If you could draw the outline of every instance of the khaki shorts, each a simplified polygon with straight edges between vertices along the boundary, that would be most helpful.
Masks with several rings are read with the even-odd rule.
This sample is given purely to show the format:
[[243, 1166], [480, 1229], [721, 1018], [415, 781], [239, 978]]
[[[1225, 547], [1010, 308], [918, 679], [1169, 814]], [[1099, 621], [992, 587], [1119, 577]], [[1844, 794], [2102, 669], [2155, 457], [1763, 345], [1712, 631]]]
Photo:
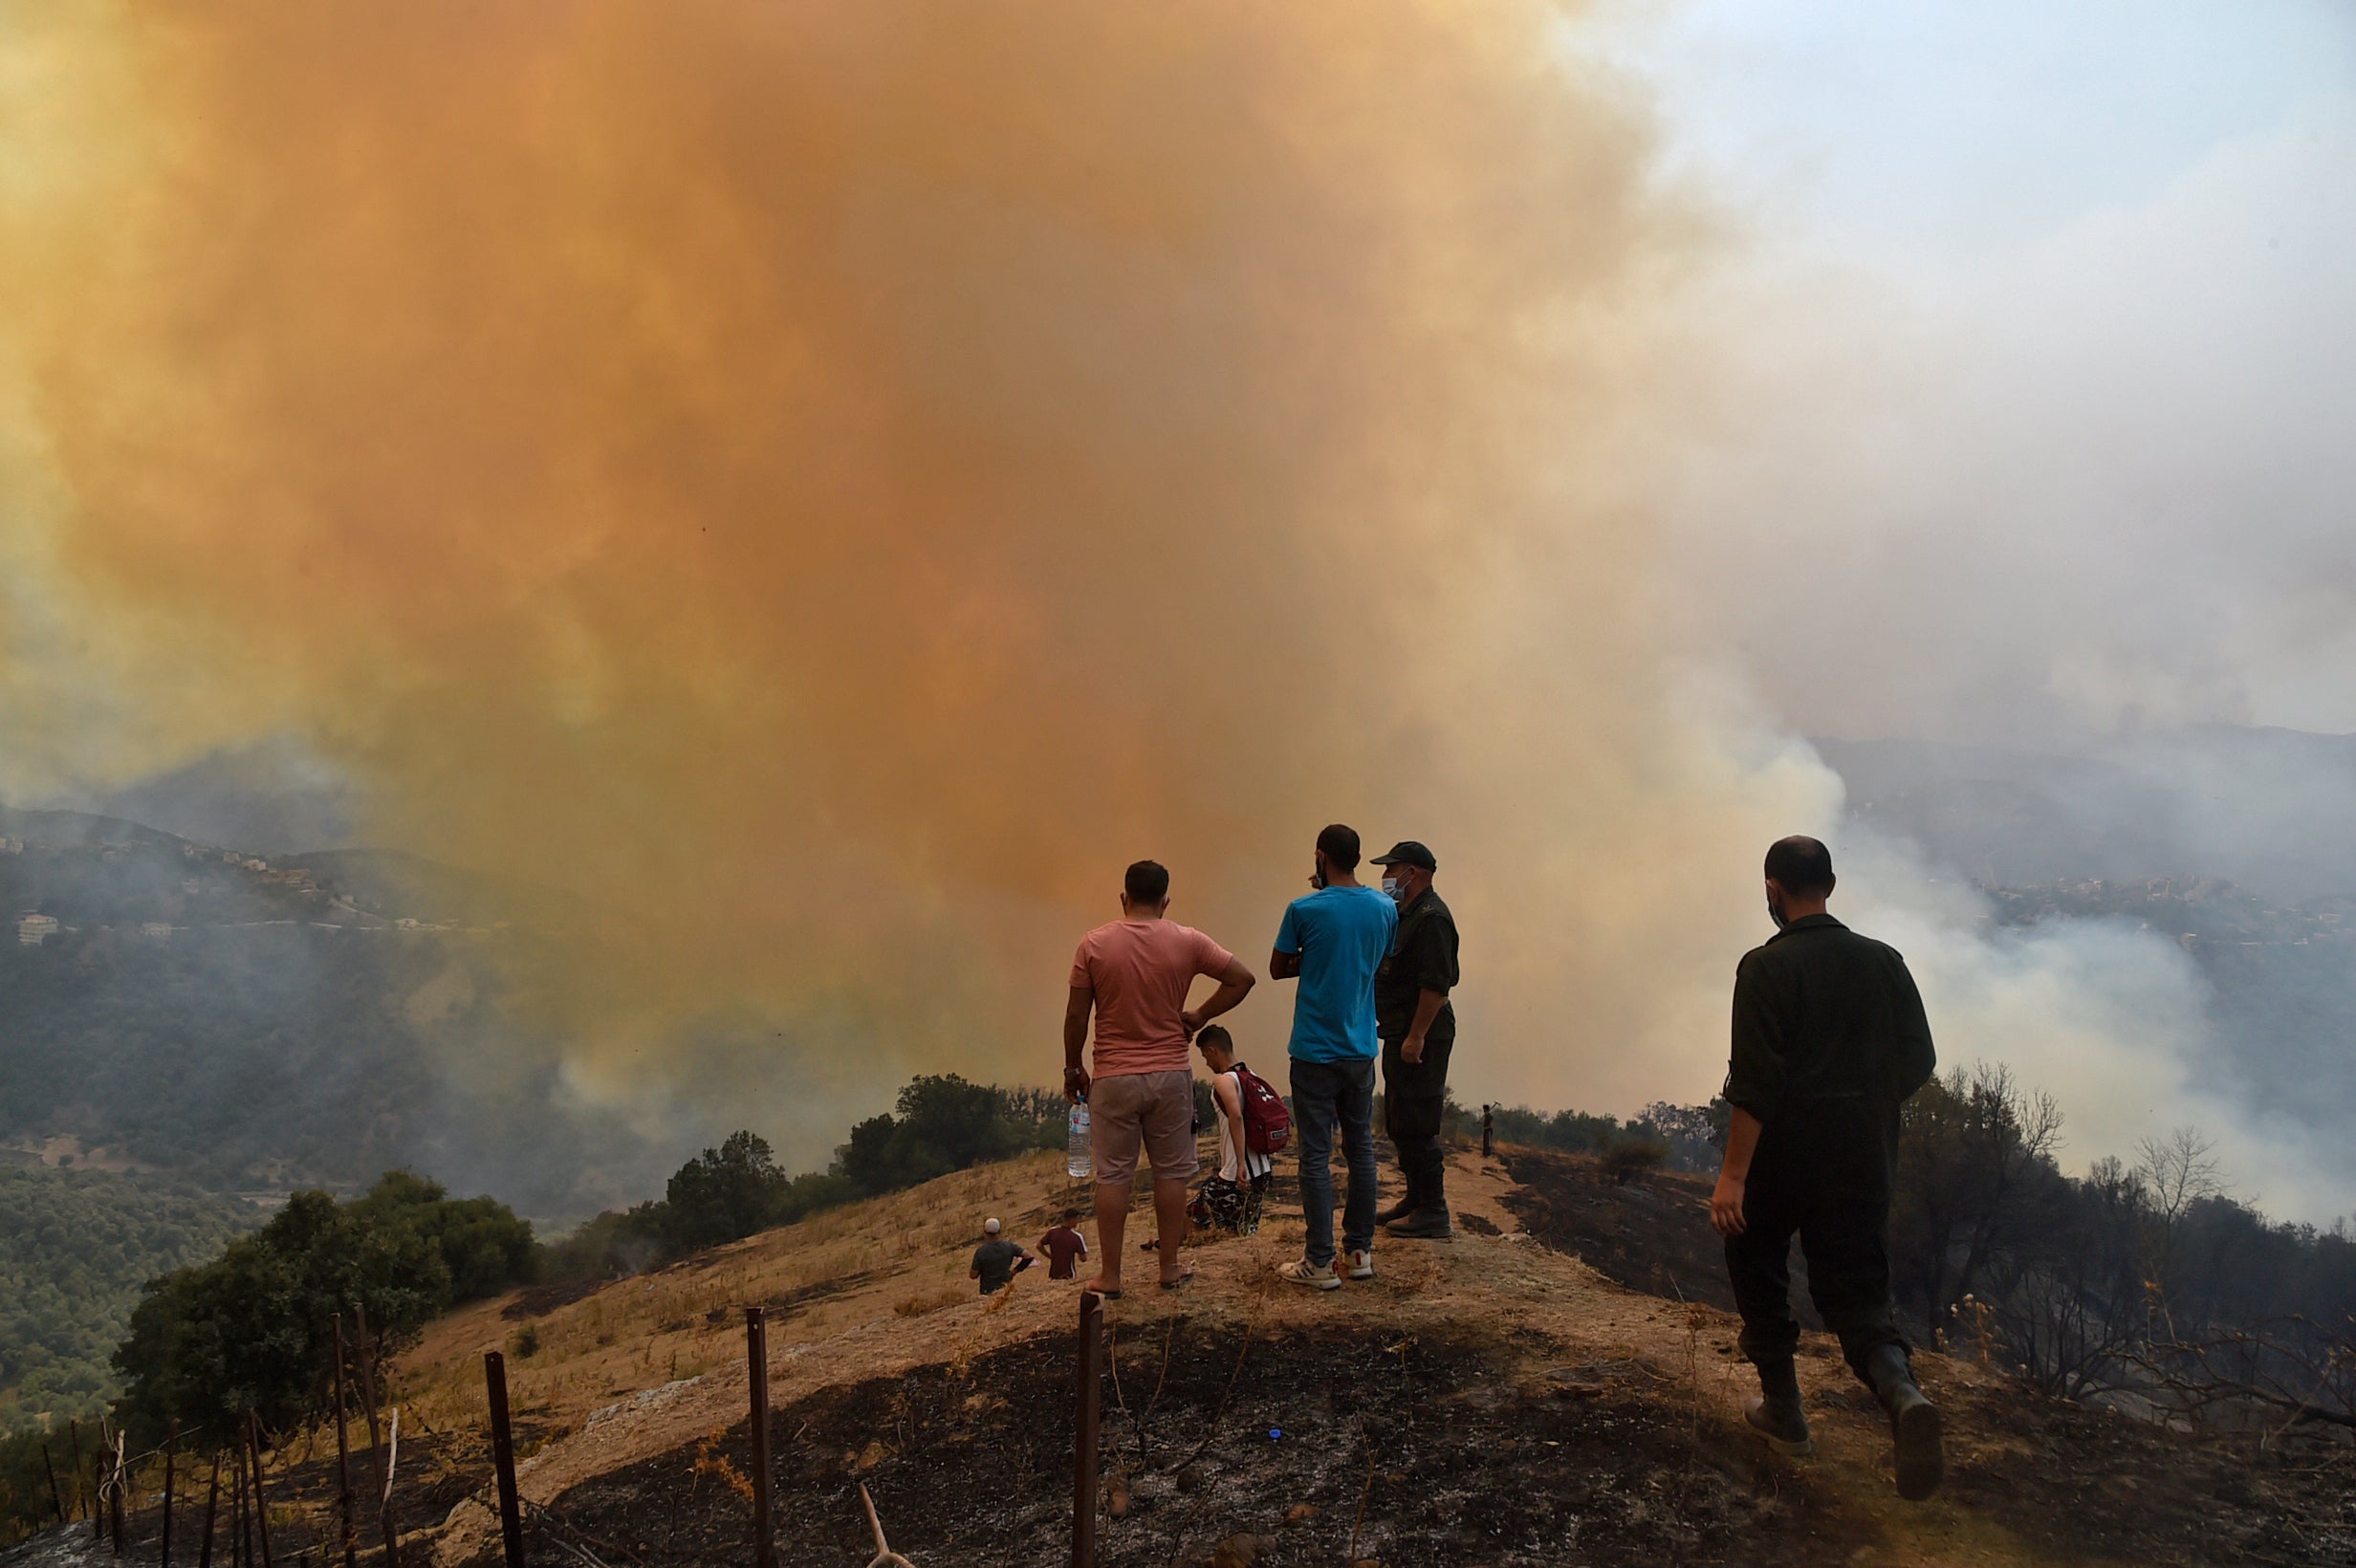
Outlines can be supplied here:
[[1099, 1185], [1127, 1187], [1133, 1179], [1142, 1143], [1155, 1180], [1188, 1180], [1197, 1171], [1197, 1152], [1193, 1125], [1192, 1074], [1188, 1070], [1093, 1078], [1089, 1092], [1091, 1149]]

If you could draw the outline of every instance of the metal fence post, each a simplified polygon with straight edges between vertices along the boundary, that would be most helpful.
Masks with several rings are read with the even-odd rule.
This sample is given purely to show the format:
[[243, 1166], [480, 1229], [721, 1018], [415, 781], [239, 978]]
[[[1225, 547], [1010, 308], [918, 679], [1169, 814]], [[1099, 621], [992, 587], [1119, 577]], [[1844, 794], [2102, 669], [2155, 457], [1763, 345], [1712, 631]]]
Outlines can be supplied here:
[[507, 1568], [524, 1568], [524, 1557], [503, 1353], [495, 1350], [484, 1353], [493, 1459], [497, 1484]]
[[171, 1568], [177, 1438], [179, 1422], [175, 1417], [169, 1425], [164, 1451], [162, 1530], [160, 1559], [162, 1568]]
[[768, 1383], [764, 1308], [756, 1305], [746, 1308], [746, 1318], [751, 1411], [752, 1474], [756, 1568], [775, 1568], [775, 1551], [772, 1526], [772, 1479], [770, 1460]]
[[1096, 1551], [1102, 1313], [1102, 1297], [1095, 1292], [1083, 1292], [1080, 1298], [1076, 1422], [1076, 1452], [1072, 1568], [1095, 1568]]

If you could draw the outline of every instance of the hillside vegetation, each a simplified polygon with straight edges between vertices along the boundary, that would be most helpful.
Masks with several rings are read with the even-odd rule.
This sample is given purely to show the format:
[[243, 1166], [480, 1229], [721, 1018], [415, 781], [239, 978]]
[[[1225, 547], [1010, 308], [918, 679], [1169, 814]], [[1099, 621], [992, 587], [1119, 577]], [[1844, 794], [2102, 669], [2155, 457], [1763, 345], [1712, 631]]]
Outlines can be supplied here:
[[214, 1255], [234, 1237], [259, 1225], [265, 1216], [253, 1207], [161, 1175], [89, 1170], [0, 1169], [0, 1434], [96, 1418], [120, 1390], [108, 1359], [126, 1333], [140, 1286], [158, 1275]]
[[[1459, 1152], [1451, 1178], [1463, 1230], [1453, 1246], [1377, 1242], [1377, 1279], [1326, 1296], [1276, 1284], [1272, 1268], [1300, 1245], [1297, 1193], [1280, 1175], [1273, 1219], [1257, 1238], [1198, 1238], [1193, 1283], [1110, 1303], [1100, 1532], [1106, 1565], [1317, 1564], [1815, 1563], [2329, 1563], [2356, 1542], [2356, 1449], [2311, 1426], [2280, 1432], [2270, 1448], [2054, 1399], [1980, 1351], [1919, 1358], [1925, 1384], [1951, 1413], [1949, 1486], [1928, 1506], [1896, 1501], [1884, 1423], [1822, 1335], [1809, 1335], [1800, 1365], [1820, 1451], [1804, 1462], [1776, 1458], [1742, 1432], [1740, 1411], [1753, 1387], [1724, 1310], [1683, 1300], [1663, 1266], [1711, 1251], [1696, 1180], [1665, 1172], [1618, 1181], [1596, 1161], [1552, 1154], [1540, 1187]], [[436, 1323], [403, 1364], [403, 1394], [437, 1430], [480, 1430], [483, 1349], [503, 1348], [527, 1450], [532, 1548], [684, 1568], [745, 1551], [748, 1450], [742, 1306], [765, 1303], [781, 1560], [790, 1565], [865, 1560], [859, 1487], [871, 1491], [894, 1546], [919, 1562], [1033, 1565], [1069, 1551], [1074, 1283], [1022, 1274], [1006, 1296], [977, 1300], [965, 1267], [984, 1215], [1027, 1243], [1078, 1194], [1051, 1155], [976, 1168], [704, 1253], [569, 1303], [485, 1302]], [[439, 1528], [420, 1520], [445, 1568], [491, 1568], [499, 1546], [478, 1482]], [[1572, 1220], [1617, 1238], [1619, 1271], [1659, 1292], [1614, 1283], [1577, 1258]], [[479, 1450], [449, 1454], [451, 1495], [482, 1473]]]
[[[467, 1190], [496, 1189], [529, 1213], [571, 1219], [657, 1184], [668, 1163], [625, 1119], [588, 1108], [560, 1090], [558, 1050], [505, 1008], [505, 959], [539, 937], [495, 922], [494, 889], [407, 857], [348, 851], [266, 861], [104, 818], [0, 809], [0, 1147], [31, 1148], [66, 1137], [119, 1163], [166, 1170], [221, 1190], [281, 1195], [301, 1185], [353, 1192], [388, 1168], [426, 1169]], [[56, 923], [31, 946], [19, 940], [27, 915]]]
[[367, 1312], [369, 1329], [390, 1347], [413, 1341], [425, 1324], [452, 1306], [530, 1280], [534, 1263], [531, 1227], [492, 1199], [451, 1200], [440, 1186], [395, 1171], [360, 1198], [340, 1204], [323, 1191], [300, 1191], [256, 1233], [231, 1242], [218, 1257], [164, 1274], [147, 1285], [113, 1361], [126, 1383], [115, 1418], [142, 1447], [159, 1443], [172, 1422], [193, 1432], [221, 1432], [249, 1412], [275, 1429], [325, 1409], [334, 1319], [358, 1304]]

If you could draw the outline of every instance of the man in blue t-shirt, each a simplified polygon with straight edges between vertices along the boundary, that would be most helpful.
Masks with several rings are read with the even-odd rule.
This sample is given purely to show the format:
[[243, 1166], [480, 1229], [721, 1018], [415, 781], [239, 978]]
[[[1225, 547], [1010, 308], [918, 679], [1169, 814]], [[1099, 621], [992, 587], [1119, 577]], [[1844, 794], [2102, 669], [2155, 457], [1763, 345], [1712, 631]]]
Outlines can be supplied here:
[[1339, 1129], [1349, 1173], [1342, 1239], [1349, 1278], [1372, 1279], [1371, 1248], [1376, 1202], [1376, 1167], [1370, 1122], [1379, 1048], [1374, 999], [1374, 978], [1392, 943], [1399, 914], [1391, 898], [1360, 883], [1353, 873], [1361, 859], [1361, 837], [1346, 825], [1325, 827], [1316, 841], [1314, 892], [1287, 905], [1271, 960], [1273, 979], [1298, 979], [1290, 1044], [1294, 1120], [1298, 1138], [1299, 1182], [1307, 1230], [1305, 1256], [1281, 1266], [1283, 1278], [1322, 1290], [1338, 1289], [1330, 1162], [1335, 1133]]

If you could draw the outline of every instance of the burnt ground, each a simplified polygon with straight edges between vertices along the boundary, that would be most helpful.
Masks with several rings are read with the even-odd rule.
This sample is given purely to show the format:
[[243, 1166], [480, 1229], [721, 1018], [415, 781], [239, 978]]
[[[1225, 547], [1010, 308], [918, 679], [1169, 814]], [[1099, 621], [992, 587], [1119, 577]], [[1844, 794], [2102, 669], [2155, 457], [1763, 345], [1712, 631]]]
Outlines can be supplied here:
[[[1523, 1383], [1512, 1369], [1544, 1346], [1425, 1338], [1393, 1341], [1337, 1329], [1251, 1339], [1229, 1322], [1177, 1320], [1121, 1328], [1104, 1393], [1106, 1492], [1125, 1495], [1125, 1516], [1102, 1519], [1102, 1560], [1107, 1566], [1207, 1562], [1223, 1537], [1260, 1535], [1263, 1567], [1346, 1561], [1355, 1532], [1358, 1557], [1387, 1565], [1836, 1562], [1878, 1539], [1878, 1531], [1749, 1446], [1697, 1434], [1689, 1408], [1656, 1394], [1662, 1375], [1633, 1364], [1566, 1367]], [[1072, 1470], [1070, 1339], [1060, 1335], [1019, 1342], [974, 1361], [823, 1391], [774, 1412], [780, 1560], [788, 1565], [864, 1563], [872, 1554], [856, 1490], [867, 1484], [895, 1548], [921, 1561], [1030, 1568], [1069, 1555]], [[530, 1526], [545, 1561], [559, 1538], [618, 1568], [726, 1561], [743, 1554], [750, 1510], [738, 1481], [750, 1462], [744, 1426], [575, 1488]]]
[[[2047, 1397], [2024, 1383], [1998, 1382], [1980, 1384], [1952, 1383], [1937, 1391], [1952, 1437], [1947, 1497], [1996, 1521], [2057, 1560], [2107, 1560], [2137, 1563], [2345, 1564], [2356, 1561], [2356, 1446], [2324, 1429], [2304, 1427], [2263, 1445], [2251, 1437], [2174, 1433], [2117, 1413]], [[1954, 1463], [1952, 1449], [1993, 1440], [2006, 1450]], [[1843, 1391], [1852, 1408], [1874, 1412], [1872, 1397], [1859, 1384]]]
[[[1975, 1385], [1959, 1380], [1935, 1389], [1953, 1435], [1946, 1495], [2062, 1561], [2323, 1563], [2356, 1561], [2356, 1445], [2306, 1427], [2262, 1448], [2245, 1436], [2170, 1433], [2109, 1412], [2046, 1397], [2025, 1384]], [[1504, 1200], [1533, 1236], [1634, 1289], [1734, 1310], [1719, 1240], [1707, 1222], [1708, 1179], [1660, 1170], [1618, 1186], [1592, 1158], [1515, 1147], [1499, 1153], [1520, 1189]], [[1805, 1353], [1836, 1361], [1839, 1355], [1806, 1299], [1804, 1261], [1794, 1249], [1794, 1307], [1810, 1337]], [[1864, 1386], [1837, 1382], [1832, 1400], [1872, 1423], [1879, 1411]], [[1972, 1454], [1974, 1439], [2001, 1446], [2002, 1452]], [[1936, 1358], [1924, 1357], [1925, 1378], [1935, 1376]]]
[[[335, 1506], [339, 1488], [331, 1430], [265, 1455], [263, 1488], [271, 1517], [268, 1544], [273, 1562], [316, 1566], [336, 1550]], [[484, 1442], [474, 1433], [429, 1432], [404, 1424], [397, 1461], [395, 1518], [404, 1539], [404, 1563], [416, 1550], [413, 1532], [440, 1524], [462, 1499], [481, 1489], [489, 1470]], [[140, 1489], [125, 1512], [125, 1551], [120, 1558], [81, 1522], [49, 1530], [0, 1555], [5, 1568], [82, 1568], [86, 1564], [156, 1563], [160, 1561], [164, 1519], [159, 1477], [154, 1490]], [[191, 1451], [182, 1453], [176, 1466], [172, 1561], [183, 1568], [201, 1560], [211, 1456]], [[229, 1564], [235, 1532], [230, 1475], [225, 1470], [214, 1516], [212, 1561]], [[364, 1425], [356, 1419], [352, 1430], [351, 1476], [357, 1497], [367, 1496], [372, 1472]], [[362, 1557], [382, 1555], [380, 1527], [363, 1501], [357, 1505], [357, 1536]], [[252, 1544], [258, 1562], [261, 1541]]]
[[[1918, 1510], [1896, 1503], [1877, 1468], [1881, 1417], [1822, 1336], [1808, 1337], [1810, 1405], [1825, 1453], [1799, 1464], [1772, 1458], [1700, 1401], [1691, 1366], [1592, 1361], [1526, 1324], [1404, 1335], [1357, 1320], [1254, 1330], [1204, 1300], [1184, 1316], [1120, 1321], [1104, 1393], [1106, 1493], [1127, 1506], [1102, 1521], [1101, 1562], [1115, 1568], [1211, 1562], [1220, 1541], [1255, 1536], [1264, 1568], [1363, 1558], [1385, 1566], [1873, 1561], [2341, 1564], [2356, 1561], [2356, 1443], [2303, 1428], [2268, 1439], [2174, 1435], [1932, 1356], [1921, 1358], [1925, 1384], [1948, 1412], [1950, 1478], [1937, 1502]], [[1058, 1332], [976, 1356], [813, 1392], [772, 1413], [781, 1562], [864, 1565], [873, 1554], [857, 1497], [865, 1481], [897, 1547], [919, 1563], [988, 1567], [1064, 1561], [1069, 1552], [1071, 1341]], [[526, 1517], [531, 1561], [582, 1568], [660, 1568], [747, 1560], [749, 1442], [744, 1423], [585, 1482]], [[1532, 1236], [1643, 1290], [1704, 1302], [1724, 1297], [1697, 1180], [1655, 1172], [1621, 1187], [1585, 1160], [1516, 1150], [1507, 1156], [1523, 1189], [1506, 1199]], [[402, 1518], [426, 1531], [463, 1495], [487, 1496], [488, 1465], [477, 1434], [403, 1432]], [[311, 1505], [276, 1537], [279, 1559], [312, 1562], [333, 1488], [333, 1446], [273, 1457], [272, 1501]], [[104, 1551], [57, 1531], [0, 1559], [7, 1568], [79, 1568]], [[563, 1431], [518, 1407], [519, 1450]], [[1703, 1313], [1701, 1351], [1727, 1354], [1728, 1324]], [[135, 1558], [153, 1562], [152, 1531], [134, 1522]], [[493, 1534], [467, 1568], [493, 1568], [499, 1550]]]
[[[1702, 1177], [1663, 1169], [1641, 1174], [1622, 1186], [1593, 1157], [1509, 1146], [1497, 1154], [1519, 1189], [1503, 1200], [1526, 1230], [1556, 1251], [1573, 1254], [1615, 1281], [1647, 1294], [1710, 1304], [1731, 1313], [1735, 1306], [1727, 1283], [1722, 1243], [1708, 1222], [1708, 1204], [1712, 1183]], [[1795, 1301], [1804, 1327], [1822, 1328], [1805, 1303], [1804, 1264], [1794, 1254]]]

